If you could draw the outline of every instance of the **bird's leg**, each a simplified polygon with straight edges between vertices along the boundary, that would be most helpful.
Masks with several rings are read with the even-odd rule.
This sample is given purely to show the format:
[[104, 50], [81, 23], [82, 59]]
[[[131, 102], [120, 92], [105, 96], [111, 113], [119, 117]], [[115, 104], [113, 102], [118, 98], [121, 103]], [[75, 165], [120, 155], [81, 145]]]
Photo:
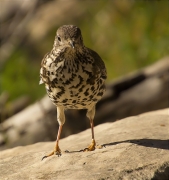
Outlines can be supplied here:
[[89, 118], [90, 122], [92, 137], [92, 141], [88, 148], [86, 148], [82, 151], [94, 151], [95, 150], [96, 142], [95, 144], [94, 133], [94, 125], [93, 121], [95, 114], [95, 105], [90, 109], [88, 109], [86, 116]]
[[55, 155], [61, 156], [61, 151], [59, 147], [59, 141], [62, 129], [62, 126], [64, 125], [60, 125], [59, 128], [57, 137], [55, 146], [53, 151], [49, 154], [43, 157], [42, 160], [50, 156]]
[[59, 128], [58, 132], [55, 146], [53, 151], [49, 154], [43, 157], [42, 160], [45, 158], [50, 157], [48, 156], [56, 155], [61, 156], [61, 151], [59, 147], [59, 142], [62, 129], [63, 125], [65, 121], [65, 119], [64, 108], [61, 106], [57, 106], [57, 119], [59, 124]]
[[57, 137], [56, 142], [54, 149], [54, 154], [60, 156], [61, 155], [61, 151], [59, 147], [59, 142], [62, 129], [62, 125], [60, 125], [59, 128]]
[[86, 148], [83, 150], [84, 152], [89, 151], [94, 151], [95, 149], [96, 143], [94, 137], [94, 126], [93, 119], [90, 119], [91, 130], [92, 134], [92, 141], [88, 148]]

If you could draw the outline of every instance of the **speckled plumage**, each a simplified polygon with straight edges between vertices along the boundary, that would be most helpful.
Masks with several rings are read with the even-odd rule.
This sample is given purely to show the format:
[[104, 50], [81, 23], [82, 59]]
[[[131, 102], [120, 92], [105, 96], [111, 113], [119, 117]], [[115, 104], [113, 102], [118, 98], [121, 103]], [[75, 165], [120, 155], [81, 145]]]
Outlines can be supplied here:
[[64, 25], [57, 30], [57, 32], [54, 43], [53, 48], [50, 53], [47, 53], [43, 59], [41, 64], [40, 75], [40, 84], [44, 83], [48, 95], [52, 102], [57, 106], [58, 115], [58, 121], [60, 125], [63, 125], [65, 121], [64, 113], [64, 109], [88, 109], [87, 116], [88, 118], [93, 120], [95, 113], [95, 105], [101, 98], [104, 93], [105, 89], [105, 81], [107, 76], [105, 67], [104, 63], [98, 54], [94, 51], [84, 46], [82, 37], [81, 32], [79, 28], [73, 25]]

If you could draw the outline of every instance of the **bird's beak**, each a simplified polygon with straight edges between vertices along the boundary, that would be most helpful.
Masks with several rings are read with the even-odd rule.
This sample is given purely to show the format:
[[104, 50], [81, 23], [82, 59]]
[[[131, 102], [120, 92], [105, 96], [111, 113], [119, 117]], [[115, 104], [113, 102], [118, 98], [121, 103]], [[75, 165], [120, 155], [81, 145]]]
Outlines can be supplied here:
[[75, 48], [75, 44], [74, 41], [70, 40], [69, 43], [72, 48]]

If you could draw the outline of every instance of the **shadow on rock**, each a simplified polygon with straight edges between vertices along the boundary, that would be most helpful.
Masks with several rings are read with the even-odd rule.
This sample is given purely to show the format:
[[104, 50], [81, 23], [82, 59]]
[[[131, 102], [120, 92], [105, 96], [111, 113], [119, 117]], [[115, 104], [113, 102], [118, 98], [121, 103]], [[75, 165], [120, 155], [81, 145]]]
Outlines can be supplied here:
[[155, 148], [164, 149], [168, 149], [169, 151], [169, 140], [152, 139], [151, 139], [133, 139], [135, 140], [130, 140], [115, 142], [104, 144], [102, 145], [106, 147], [106, 146], [110, 146], [122, 143], [132, 143], [142, 146]]

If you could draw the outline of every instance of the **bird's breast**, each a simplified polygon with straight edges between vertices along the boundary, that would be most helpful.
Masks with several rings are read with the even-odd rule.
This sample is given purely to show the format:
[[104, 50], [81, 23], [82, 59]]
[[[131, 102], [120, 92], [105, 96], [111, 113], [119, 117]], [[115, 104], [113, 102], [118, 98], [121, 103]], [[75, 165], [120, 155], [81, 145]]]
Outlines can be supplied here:
[[93, 64], [89, 61], [88, 63], [86, 60], [79, 56], [75, 58], [72, 57], [74, 56], [69, 56], [71, 57], [64, 58], [59, 61], [55, 61], [50, 57], [47, 59], [46, 57], [46, 63], [43, 67], [43, 71], [42, 75], [45, 80], [45, 86], [48, 94], [50, 98], [55, 105], [59, 105], [69, 109], [85, 109], [94, 104], [96, 104], [99, 99], [101, 99], [102, 96], [105, 90], [104, 82], [100, 76], [96, 74], [93, 70], [94, 69]]

